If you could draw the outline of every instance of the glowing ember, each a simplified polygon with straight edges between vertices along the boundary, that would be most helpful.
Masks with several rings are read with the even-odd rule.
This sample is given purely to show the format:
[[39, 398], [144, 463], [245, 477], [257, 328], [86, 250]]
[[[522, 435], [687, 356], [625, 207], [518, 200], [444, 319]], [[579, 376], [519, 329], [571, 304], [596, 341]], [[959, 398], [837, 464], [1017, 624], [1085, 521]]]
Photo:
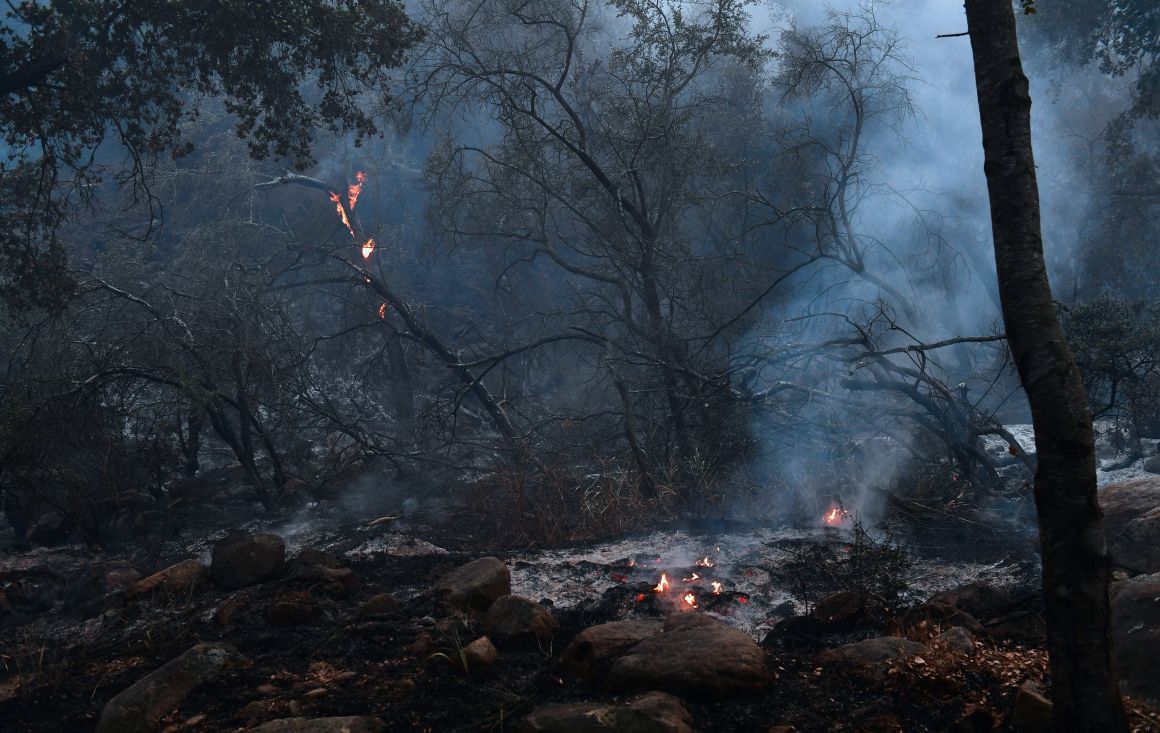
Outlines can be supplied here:
[[745, 604], [749, 603], [747, 598], [742, 596], [737, 598], [738, 603]]
[[670, 584], [667, 578], [667, 575], [662, 573], [659, 583], [654, 587], [654, 591], [659, 592], [665, 592], [668, 588]]
[[722, 590], [723, 586], [719, 581], [711, 581], [710, 585], [712, 586], [714, 594], [720, 594]]
[[683, 597], [683, 601], [689, 606], [693, 608], [697, 607], [696, 599], [695, 595], [691, 593], [688, 593]]
[[378, 312], [380, 319], [385, 320], [386, 315], [387, 307], [386, 303], [382, 303], [379, 307]]
[[713, 567], [714, 564], [707, 556], [702, 559], [697, 561], [695, 565], [703, 567]]
[[644, 601], [646, 597], [644, 593], [641, 593], [636, 596], [635, 601], [639, 603], [640, 602]]
[[636, 563], [634, 559], [629, 559], [628, 564], [627, 562], [627, 567], [635, 567]]
[[368, 260], [370, 256], [374, 253], [376, 245], [374, 239], [370, 237], [361, 247], [361, 253], [364, 260]]

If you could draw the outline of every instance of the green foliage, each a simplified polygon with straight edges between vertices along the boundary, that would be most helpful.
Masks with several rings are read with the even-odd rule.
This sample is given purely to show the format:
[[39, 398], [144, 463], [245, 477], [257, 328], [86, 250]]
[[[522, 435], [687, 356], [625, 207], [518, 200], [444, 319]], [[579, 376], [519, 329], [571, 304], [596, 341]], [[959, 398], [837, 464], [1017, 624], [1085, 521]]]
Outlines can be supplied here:
[[1160, 303], [1140, 300], [1126, 300], [1105, 294], [1064, 311], [1062, 321], [1084, 379], [1087, 392], [1096, 416], [1124, 410], [1137, 431], [1153, 432], [1160, 427]]
[[[53, 236], [64, 213], [91, 193], [109, 169], [117, 179], [146, 184], [151, 159], [163, 153], [188, 154], [193, 146], [181, 133], [203, 106], [223, 103], [255, 158], [279, 156], [301, 167], [309, 163], [316, 129], [353, 130], [360, 138], [377, 132], [378, 109], [361, 92], [386, 89], [388, 70], [397, 66], [421, 35], [396, 0], [246, 0], [242, 2], [208, 3], [197, 0], [62, 0], [27, 2], [8, 4], [0, 32], [0, 178], [5, 188], [19, 188], [0, 205], [0, 285], [17, 305], [39, 304], [61, 288], [48, 277], [63, 268], [63, 257]], [[128, 166], [108, 166], [109, 155], [97, 151], [110, 138], [128, 154]]]

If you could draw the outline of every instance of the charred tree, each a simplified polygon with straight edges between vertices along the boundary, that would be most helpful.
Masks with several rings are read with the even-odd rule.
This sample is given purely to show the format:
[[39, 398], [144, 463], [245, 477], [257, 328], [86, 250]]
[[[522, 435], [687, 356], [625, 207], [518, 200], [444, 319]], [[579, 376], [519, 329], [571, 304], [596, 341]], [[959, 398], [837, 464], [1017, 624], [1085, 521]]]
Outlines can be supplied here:
[[1031, 407], [1038, 457], [1034, 491], [1039, 524], [1048, 633], [1048, 648], [1054, 706], [1052, 730], [1111, 733], [1129, 730], [1113, 665], [1109, 612], [1110, 567], [1097, 491], [1093, 425], [1081, 377], [1063, 332], [1053, 302], [1043, 254], [1039, 197], [1031, 139], [1029, 83], [1022, 69], [1011, 0], [966, 0], [966, 11], [974, 61], [1001, 304], [1008, 341]]

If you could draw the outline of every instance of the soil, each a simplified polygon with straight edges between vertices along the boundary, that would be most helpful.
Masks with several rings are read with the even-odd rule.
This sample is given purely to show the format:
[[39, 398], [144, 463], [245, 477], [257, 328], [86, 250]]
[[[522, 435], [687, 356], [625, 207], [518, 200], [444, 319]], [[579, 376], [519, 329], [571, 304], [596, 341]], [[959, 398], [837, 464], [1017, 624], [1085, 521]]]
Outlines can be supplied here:
[[[487, 673], [470, 675], [459, 661], [458, 650], [480, 634], [473, 620], [447, 622], [427, 589], [435, 577], [482, 554], [457, 552], [408, 554], [396, 551], [346, 555], [342, 564], [352, 569], [358, 584], [344, 591], [311, 580], [283, 579], [232, 592], [214, 589], [163, 604], [128, 603], [111, 596], [101, 606], [70, 607], [67, 598], [29, 621], [0, 630], [0, 650], [5, 676], [0, 681], [0, 718], [7, 733], [45, 733], [93, 730], [106, 701], [144, 675], [202, 640], [233, 643], [249, 663], [194, 691], [161, 727], [171, 731], [236, 731], [276, 717], [370, 715], [380, 718], [388, 731], [509, 731], [533, 708], [546, 703], [617, 699], [565, 676], [555, 658], [573, 637], [586, 627], [626, 616], [664, 615], [672, 606], [636, 599], [650, 588], [642, 583], [619, 583], [588, 601], [554, 609], [560, 628], [551, 644], [500, 649], [499, 661]], [[935, 648], [921, 657], [900, 661], [877, 682], [816, 665], [813, 656], [822, 649], [882, 633], [901, 608], [882, 608], [838, 629], [788, 624], [764, 640], [772, 682], [767, 693], [730, 701], [688, 701], [698, 732], [766, 731], [780, 725], [799, 731], [944, 731], [959, 723], [964, 731], [1014, 731], [1010, 718], [1016, 688], [1028, 679], [1046, 685], [1046, 654], [1041, 643], [985, 640], [972, 656]], [[367, 619], [358, 617], [361, 603], [385, 590], [399, 599], [402, 608], [392, 615]], [[266, 609], [278, 601], [312, 606], [299, 625], [274, 625], [267, 620]], [[1130, 699], [1129, 706], [1135, 731], [1160, 731], [1160, 713]], [[717, 603], [737, 604], [737, 594]]]

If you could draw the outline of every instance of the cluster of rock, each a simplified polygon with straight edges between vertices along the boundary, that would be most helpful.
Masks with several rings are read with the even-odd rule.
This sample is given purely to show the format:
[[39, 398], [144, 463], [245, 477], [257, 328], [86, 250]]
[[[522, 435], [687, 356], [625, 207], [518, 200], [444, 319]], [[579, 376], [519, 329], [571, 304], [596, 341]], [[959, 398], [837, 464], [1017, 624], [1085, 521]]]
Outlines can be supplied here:
[[[526, 716], [516, 729], [534, 733], [690, 733], [696, 724], [685, 702], [715, 701], [763, 693], [774, 680], [764, 648], [795, 637], [816, 638], [845, 630], [872, 628], [865, 621], [876, 613], [869, 596], [850, 590], [819, 601], [810, 616], [785, 619], [761, 646], [744, 633], [707, 614], [692, 611], [659, 618], [611, 621], [586, 628], [574, 635], [556, 659], [564, 675], [587, 684], [599, 700], [543, 705]], [[920, 664], [928, 654], [974, 655], [987, 637], [1041, 643], [1046, 629], [1038, 610], [991, 586], [972, 584], [939, 594], [897, 616], [875, 635], [817, 651], [812, 658], [818, 669], [880, 683], [901, 666]], [[410, 647], [420, 660], [440, 660], [471, 676], [487, 676], [509, 654], [532, 648], [548, 651], [560, 627], [548, 604], [512, 594], [511, 575], [503, 560], [487, 556], [454, 569], [433, 582], [428, 602], [439, 610]], [[1160, 516], [1160, 478], [1109, 487], [1103, 491], [1110, 547], [1119, 567], [1131, 570], [1113, 588], [1113, 627], [1117, 645], [1117, 664], [1126, 692], [1160, 704], [1160, 680], [1153, 671], [1160, 652]], [[232, 592], [279, 578], [309, 580], [311, 585], [341, 592], [354, 584], [351, 571], [328, 554], [307, 549], [288, 562], [284, 542], [274, 534], [232, 535], [214, 545], [209, 566], [188, 559], [143, 579], [129, 567], [106, 567], [99, 584], [119, 587], [129, 600], [184, 600], [212, 587]], [[195, 689], [245, 661], [231, 645], [202, 643], [145, 676], [106, 704], [97, 733], [156, 733], [165, 718]], [[262, 722], [254, 730], [264, 733], [383, 730], [383, 722], [371, 717], [309, 718], [297, 715]], [[1019, 688], [1008, 717], [1021, 731], [1047, 730], [1052, 708], [1043, 691], [1029, 682]], [[262, 618], [268, 624], [289, 626], [316, 621], [321, 611], [310, 593], [283, 593], [265, 607]], [[353, 628], [396, 622], [404, 609], [389, 593], [378, 593], [362, 602], [352, 620]], [[216, 619], [225, 626], [244, 603], [230, 597], [217, 608]], [[956, 730], [977, 730], [974, 722], [964, 719]]]

